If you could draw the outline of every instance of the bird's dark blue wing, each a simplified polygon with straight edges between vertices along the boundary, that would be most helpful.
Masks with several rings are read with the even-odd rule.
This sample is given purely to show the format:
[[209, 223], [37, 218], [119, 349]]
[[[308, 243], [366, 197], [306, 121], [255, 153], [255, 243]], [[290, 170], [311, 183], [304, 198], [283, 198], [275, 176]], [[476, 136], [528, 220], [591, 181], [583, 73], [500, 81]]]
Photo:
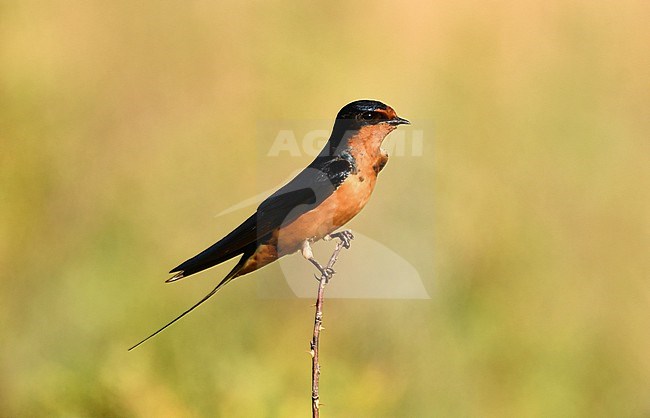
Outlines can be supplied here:
[[264, 241], [275, 229], [292, 222], [301, 215], [317, 206], [330, 196], [356, 168], [353, 160], [347, 156], [342, 156], [327, 158], [320, 157], [288, 183], [261, 203], [255, 213], [225, 237], [202, 252], [171, 270], [171, 273], [179, 272], [168, 281], [174, 281], [219, 264], [243, 253], [246, 246], [256, 241]]

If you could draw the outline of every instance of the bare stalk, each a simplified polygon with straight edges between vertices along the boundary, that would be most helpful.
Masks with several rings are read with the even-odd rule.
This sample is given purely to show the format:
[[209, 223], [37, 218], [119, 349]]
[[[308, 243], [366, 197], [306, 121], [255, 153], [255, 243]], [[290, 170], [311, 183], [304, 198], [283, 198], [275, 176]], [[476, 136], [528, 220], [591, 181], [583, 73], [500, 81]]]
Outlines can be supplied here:
[[322, 329], [322, 310], [325, 287], [334, 274], [332, 269], [338, 258], [340, 251], [344, 248], [349, 248], [352, 235], [349, 231], [343, 231], [344, 237], [334, 233], [331, 237], [337, 237], [340, 239], [337, 243], [334, 251], [326, 267], [321, 273], [319, 280], [319, 284], [315, 308], [316, 308], [314, 321], [313, 336], [310, 345], [310, 352], [312, 359], [312, 418], [318, 418], [320, 409], [319, 384], [320, 374], [319, 351], [319, 341], [320, 333]]

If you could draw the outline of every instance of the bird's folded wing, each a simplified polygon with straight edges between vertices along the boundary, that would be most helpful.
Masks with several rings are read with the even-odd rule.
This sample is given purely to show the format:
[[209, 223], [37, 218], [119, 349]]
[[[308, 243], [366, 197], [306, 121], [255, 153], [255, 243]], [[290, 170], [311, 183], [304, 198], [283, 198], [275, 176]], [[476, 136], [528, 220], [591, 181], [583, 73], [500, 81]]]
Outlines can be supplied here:
[[292, 180], [260, 204], [256, 213], [250, 217], [225, 237], [205, 250], [171, 270], [170, 273], [182, 272], [173, 277], [178, 279], [188, 276], [221, 263], [243, 253], [245, 247], [256, 241], [264, 241], [276, 229], [291, 222], [306, 212], [313, 209], [329, 197], [349, 174], [352, 168], [351, 163], [344, 159], [333, 158], [323, 162], [316, 162], [301, 172]]

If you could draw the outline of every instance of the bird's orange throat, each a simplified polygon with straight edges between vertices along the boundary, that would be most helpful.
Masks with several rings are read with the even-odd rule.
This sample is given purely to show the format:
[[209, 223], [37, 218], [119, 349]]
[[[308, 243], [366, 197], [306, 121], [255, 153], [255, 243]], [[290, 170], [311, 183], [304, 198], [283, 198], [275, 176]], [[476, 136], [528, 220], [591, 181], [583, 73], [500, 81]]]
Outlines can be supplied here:
[[381, 148], [381, 144], [388, 134], [397, 128], [387, 124], [381, 124], [362, 127], [359, 132], [348, 140], [348, 145], [349, 151], [358, 166], [372, 167], [376, 176], [386, 164], [388, 159], [388, 154], [385, 150]]

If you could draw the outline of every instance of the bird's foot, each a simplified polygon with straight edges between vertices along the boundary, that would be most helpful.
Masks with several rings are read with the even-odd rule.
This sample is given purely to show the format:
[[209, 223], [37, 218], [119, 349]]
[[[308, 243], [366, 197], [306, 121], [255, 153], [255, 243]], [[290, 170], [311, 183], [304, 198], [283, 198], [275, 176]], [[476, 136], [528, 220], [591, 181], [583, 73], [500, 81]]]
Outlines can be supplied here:
[[337, 238], [340, 240], [344, 248], [348, 249], [350, 248], [352, 239], [354, 239], [354, 236], [351, 230], [343, 230], [338, 232], [329, 234], [322, 239], [328, 241]]
[[313, 258], [309, 259], [309, 261], [320, 271], [321, 275], [320, 277], [315, 275], [316, 280], [320, 282], [321, 280], [325, 280], [325, 283], [327, 283], [335, 273], [335, 272], [332, 268], [328, 267], [323, 267], [318, 261]]
[[321, 273], [321, 277], [315, 276], [318, 281], [325, 280], [326, 284], [335, 272], [332, 268], [322, 266], [314, 257], [308, 240], [304, 240], [302, 247], [301, 252], [304, 258], [314, 265], [319, 271]]

